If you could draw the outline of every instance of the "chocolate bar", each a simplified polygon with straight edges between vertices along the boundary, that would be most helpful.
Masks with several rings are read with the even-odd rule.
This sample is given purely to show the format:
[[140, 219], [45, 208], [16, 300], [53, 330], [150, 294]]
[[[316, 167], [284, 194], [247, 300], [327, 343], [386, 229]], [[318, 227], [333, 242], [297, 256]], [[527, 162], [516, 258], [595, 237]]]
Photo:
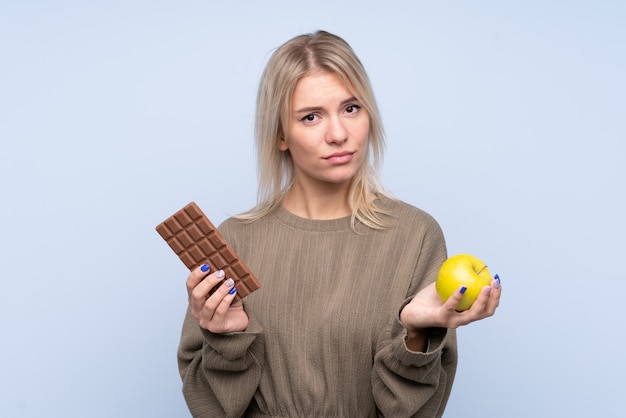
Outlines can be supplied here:
[[258, 279], [239, 257], [217, 229], [200, 209], [195, 202], [191, 202], [183, 208], [157, 226], [156, 230], [178, 256], [188, 269], [192, 270], [205, 263], [209, 264], [212, 271], [223, 270], [225, 274], [224, 279], [233, 278], [237, 291], [235, 298], [237, 301], [258, 289], [261, 285]]

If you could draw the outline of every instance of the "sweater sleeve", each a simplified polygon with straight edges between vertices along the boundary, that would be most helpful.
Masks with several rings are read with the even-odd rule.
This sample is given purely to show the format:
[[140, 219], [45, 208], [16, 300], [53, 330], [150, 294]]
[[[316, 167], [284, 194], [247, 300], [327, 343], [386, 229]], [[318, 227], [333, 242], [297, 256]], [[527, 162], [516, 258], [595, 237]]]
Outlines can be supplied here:
[[386, 329], [379, 341], [374, 361], [374, 368], [372, 382], [374, 397], [381, 414], [386, 417], [441, 417], [449, 397], [455, 373], [457, 360], [456, 335], [453, 330], [436, 328], [429, 331], [429, 351], [425, 353], [413, 352], [408, 349], [405, 343], [406, 331], [399, 319]]
[[241, 417], [248, 407], [259, 384], [263, 363], [264, 342], [260, 325], [251, 318], [248, 329], [244, 332], [228, 334], [214, 334], [201, 328], [188, 309], [184, 322], [178, 352], [178, 365], [183, 384], [184, 398], [193, 417]]
[[407, 333], [399, 318], [399, 313], [417, 292], [435, 280], [438, 269], [447, 256], [444, 238], [438, 224], [433, 219], [423, 237], [410, 289], [404, 303], [399, 307], [398, 314], [388, 325], [381, 334], [377, 343], [372, 376], [373, 395], [381, 415], [387, 417], [441, 417], [450, 394], [456, 370], [457, 360], [456, 334], [454, 330], [435, 328], [429, 330], [429, 347], [426, 353], [413, 352], [407, 348], [405, 341]]

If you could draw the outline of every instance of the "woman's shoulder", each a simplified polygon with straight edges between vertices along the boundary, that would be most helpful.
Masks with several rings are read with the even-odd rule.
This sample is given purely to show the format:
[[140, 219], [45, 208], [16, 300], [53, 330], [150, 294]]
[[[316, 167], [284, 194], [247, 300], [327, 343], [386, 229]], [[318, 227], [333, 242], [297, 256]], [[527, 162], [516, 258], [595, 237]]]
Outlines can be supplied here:
[[445, 238], [442, 229], [439, 224], [431, 214], [420, 208], [414, 205], [402, 200], [391, 198], [387, 198], [380, 200], [381, 207], [387, 213], [388, 227], [377, 232], [382, 236], [387, 236], [384, 241], [390, 241], [396, 242], [399, 247], [402, 247], [402, 251], [419, 252], [424, 248], [445, 248]]
[[248, 229], [251, 225], [256, 223], [251, 221], [243, 219], [237, 216], [230, 216], [223, 221], [218, 227], [218, 229], [222, 234], [226, 235], [230, 235], [240, 233]]
[[268, 230], [272, 217], [270, 212], [269, 214], [256, 218], [250, 218], [240, 215], [233, 215], [228, 217], [218, 226], [218, 230], [227, 238], [231, 237], [235, 239], [252, 235], [253, 234], [263, 233]]
[[403, 200], [386, 196], [383, 197], [379, 198], [377, 202], [383, 211], [389, 214], [392, 218], [396, 219], [403, 224], [407, 222], [413, 222], [439, 225], [433, 215], [423, 209], [418, 207]]

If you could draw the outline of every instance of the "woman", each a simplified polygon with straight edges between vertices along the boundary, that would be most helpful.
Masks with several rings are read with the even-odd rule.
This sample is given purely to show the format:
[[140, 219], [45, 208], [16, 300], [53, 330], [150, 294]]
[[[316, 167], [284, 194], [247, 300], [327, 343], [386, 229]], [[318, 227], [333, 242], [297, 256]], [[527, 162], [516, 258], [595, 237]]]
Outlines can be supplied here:
[[376, 417], [441, 417], [451, 390], [457, 362], [455, 328], [494, 314], [502, 291], [498, 280], [485, 287], [473, 307], [461, 313], [454, 310], [462, 296], [462, 288], [442, 305], [432, 283], [447, 254], [443, 235], [436, 221], [425, 212], [389, 196], [378, 181], [377, 171], [384, 146], [381, 120], [365, 70], [348, 44], [337, 36], [322, 31], [293, 38], [275, 51], [264, 70], [257, 98], [256, 133], [260, 177], [258, 206], [241, 216], [227, 219], [219, 229], [263, 284], [242, 302], [233, 302], [236, 290], [228, 279], [210, 296], [209, 291], [224, 279], [223, 271], [213, 271], [207, 264], [195, 270], [188, 277], [189, 308], [182, 331], [178, 358], [185, 398], [193, 416]]

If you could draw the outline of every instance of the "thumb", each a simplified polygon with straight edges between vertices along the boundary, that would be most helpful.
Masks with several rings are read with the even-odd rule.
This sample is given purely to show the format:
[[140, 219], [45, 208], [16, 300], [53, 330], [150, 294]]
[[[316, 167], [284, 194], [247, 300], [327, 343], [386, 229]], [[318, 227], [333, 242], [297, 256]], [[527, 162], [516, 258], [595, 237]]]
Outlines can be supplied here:
[[456, 309], [460, 302], [467, 288], [466, 286], [461, 286], [452, 294], [444, 304], [443, 306], [447, 309], [452, 310], [456, 310]]

